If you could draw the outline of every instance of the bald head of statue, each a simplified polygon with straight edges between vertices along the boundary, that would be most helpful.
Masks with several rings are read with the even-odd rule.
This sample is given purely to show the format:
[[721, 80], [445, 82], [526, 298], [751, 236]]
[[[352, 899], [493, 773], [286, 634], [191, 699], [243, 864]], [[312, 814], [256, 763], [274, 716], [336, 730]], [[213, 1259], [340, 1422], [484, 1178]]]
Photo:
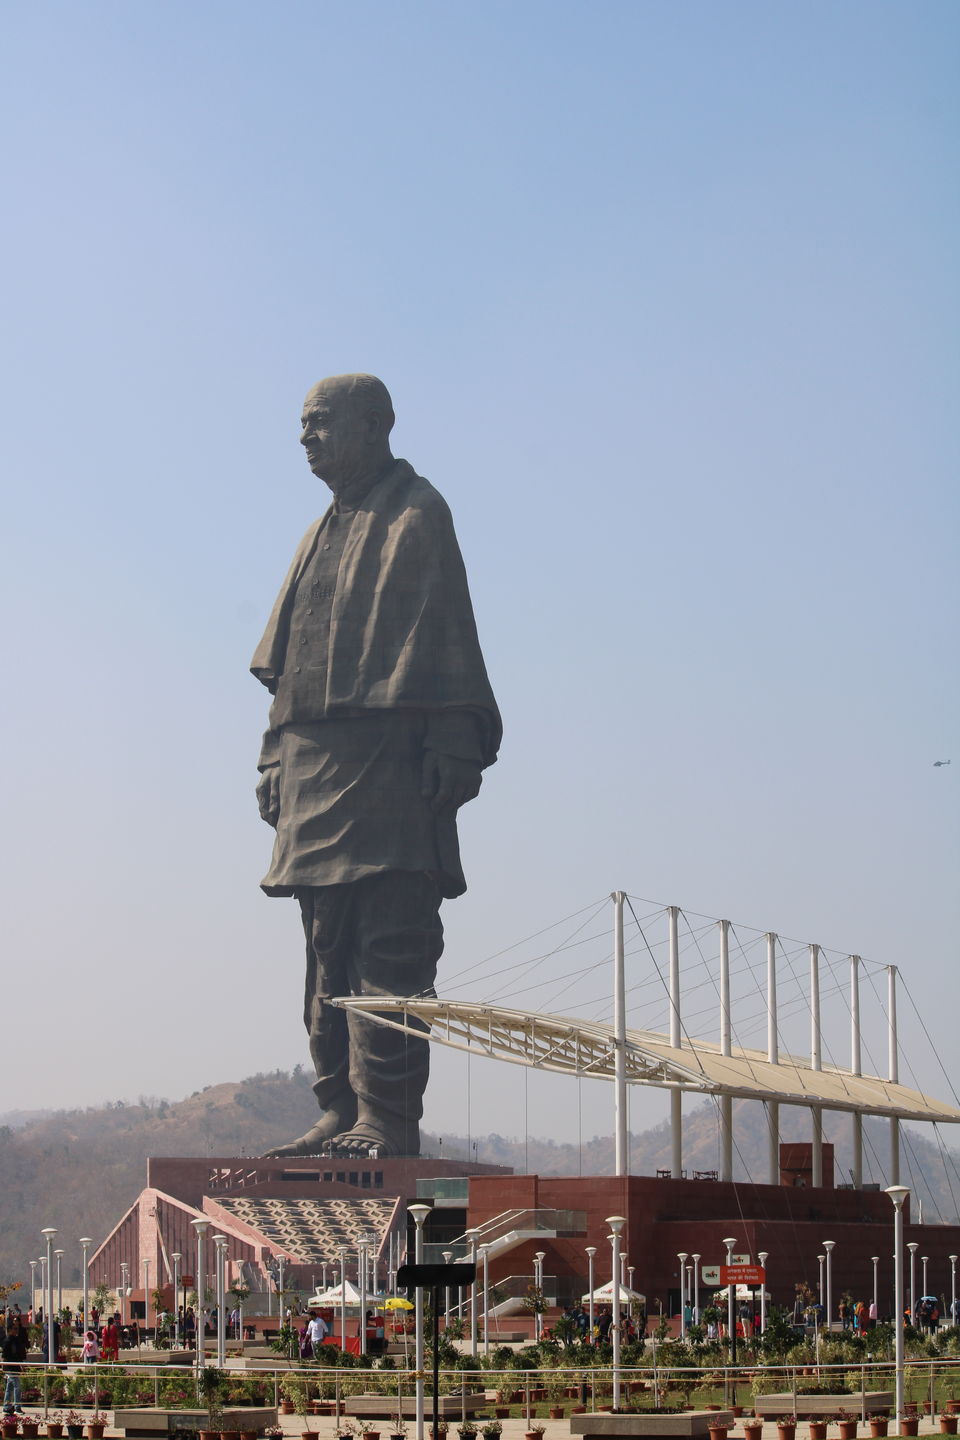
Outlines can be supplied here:
[[389, 438], [394, 422], [394, 413], [390, 395], [382, 381], [369, 374], [346, 374], [325, 378], [312, 387], [305, 400], [301, 422], [301, 443], [304, 447], [311, 471], [328, 485], [338, 499], [358, 498], [379, 478], [393, 461]]

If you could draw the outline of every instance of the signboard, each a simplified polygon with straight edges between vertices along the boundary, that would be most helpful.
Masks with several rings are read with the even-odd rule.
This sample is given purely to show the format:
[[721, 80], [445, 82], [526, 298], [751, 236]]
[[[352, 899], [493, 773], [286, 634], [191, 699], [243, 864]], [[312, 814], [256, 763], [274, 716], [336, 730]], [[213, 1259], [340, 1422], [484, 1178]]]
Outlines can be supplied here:
[[[701, 1280], [704, 1287], [718, 1286], [724, 1283], [721, 1279], [721, 1265], [702, 1265], [701, 1270]], [[733, 1254], [732, 1259], [733, 1263], [739, 1265], [749, 1265], [751, 1261], [750, 1253], [744, 1254]]]
[[746, 1264], [733, 1264], [720, 1266], [720, 1274], [721, 1284], [748, 1285], [762, 1285], [765, 1280], [765, 1267]]

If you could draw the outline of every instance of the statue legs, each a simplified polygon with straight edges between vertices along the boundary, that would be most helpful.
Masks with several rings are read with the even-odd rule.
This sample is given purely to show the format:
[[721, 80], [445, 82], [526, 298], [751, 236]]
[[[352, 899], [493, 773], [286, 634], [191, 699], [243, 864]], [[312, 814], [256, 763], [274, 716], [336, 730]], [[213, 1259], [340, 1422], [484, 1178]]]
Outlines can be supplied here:
[[429, 1073], [429, 1043], [331, 1005], [330, 998], [343, 995], [404, 996], [431, 993], [443, 944], [439, 888], [427, 872], [387, 871], [347, 884], [313, 888], [298, 893], [307, 942], [307, 961], [304, 1018], [317, 1077], [314, 1089], [324, 1115], [306, 1135], [273, 1153], [280, 1155], [317, 1154], [329, 1143], [333, 1149], [363, 1155], [375, 1147], [379, 1155], [418, 1155], [422, 1099]]

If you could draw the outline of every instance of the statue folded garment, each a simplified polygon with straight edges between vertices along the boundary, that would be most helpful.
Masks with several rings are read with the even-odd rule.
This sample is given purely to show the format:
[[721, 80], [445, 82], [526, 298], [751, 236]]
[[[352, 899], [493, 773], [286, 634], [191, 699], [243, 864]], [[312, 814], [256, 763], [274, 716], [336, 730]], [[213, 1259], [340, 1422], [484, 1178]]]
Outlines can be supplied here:
[[496, 759], [502, 727], [479, 645], [463, 564], [448, 507], [433, 486], [389, 452], [393, 407], [383, 383], [369, 376], [340, 376], [321, 382], [307, 395], [301, 436], [311, 468], [333, 490], [333, 504], [302, 540], [253, 661], [252, 670], [274, 697], [259, 764], [261, 815], [277, 828], [272, 863], [261, 885], [269, 895], [297, 896], [308, 947], [304, 1015], [317, 1077], [314, 1087], [322, 1113], [315, 1127], [276, 1153], [418, 1154], [422, 1099], [429, 1071], [429, 1043], [330, 1005], [334, 995], [431, 995], [443, 942], [439, 903], [465, 891], [456, 826], [458, 807], [478, 794], [482, 770]]

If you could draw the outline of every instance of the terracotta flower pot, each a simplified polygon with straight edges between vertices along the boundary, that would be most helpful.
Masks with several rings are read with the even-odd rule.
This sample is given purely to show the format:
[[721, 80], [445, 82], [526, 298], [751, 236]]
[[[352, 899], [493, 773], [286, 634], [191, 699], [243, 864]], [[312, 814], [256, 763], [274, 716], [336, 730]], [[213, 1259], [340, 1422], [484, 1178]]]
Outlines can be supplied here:
[[46, 1427], [47, 1437], [51, 1440], [60, 1440], [63, 1434], [63, 1425], [59, 1422], [47, 1422]]
[[105, 1426], [101, 1423], [88, 1423], [85, 1428], [85, 1433], [88, 1440], [102, 1440], [104, 1433]]
[[710, 1440], [726, 1440], [728, 1431], [728, 1427], [724, 1425], [708, 1425]]
[[875, 1440], [880, 1440], [880, 1437], [887, 1436], [889, 1423], [887, 1417], [879, 1417], [869, 1419], [871, 1437]]
[[838, 1421], [839, 1434], [840, 1440], [857, 1440], [858, 1426], [856, 1419]]
[[25, 1437], [36, 1437], [39, 1432], [39, 1423], [35, 1421], [25, 1419], [21, 1421], [21, 1434]]
[[949, 1434], [957, 1434], [958, 1424], [958, 1417], [954, 1414], [946, 1413], [939, 1416], [939, 1425], [940, 1433]]
[[779, 1440], [795, 1440], [796, 1430], [796, 1424], [783, 1424], [778, 1422], [778, 1434]]
[[550, 1419], [558, 1420], [564, 1418], [564, 1406], [550, 1406], [548, 1413]]
[[900, 1430], [903, 1436], [917, 1436], [919, 1420], [916, 1415], [905, 1415], [900, 1422]]
[[825, 1419], [821, 1421], [811, 1421], [809, 1424], [809, 1440], [826, 1440], [828, 1423]]
[[280, 1413], [288, 1415], [293, 1414], [295, 1408], [293, 1402], [282, 1400], [279, 1407]]
[[255, 1430], [251, 1431], [240, 1431], [240, 1440], [258, 1440], [258, 1432]]

